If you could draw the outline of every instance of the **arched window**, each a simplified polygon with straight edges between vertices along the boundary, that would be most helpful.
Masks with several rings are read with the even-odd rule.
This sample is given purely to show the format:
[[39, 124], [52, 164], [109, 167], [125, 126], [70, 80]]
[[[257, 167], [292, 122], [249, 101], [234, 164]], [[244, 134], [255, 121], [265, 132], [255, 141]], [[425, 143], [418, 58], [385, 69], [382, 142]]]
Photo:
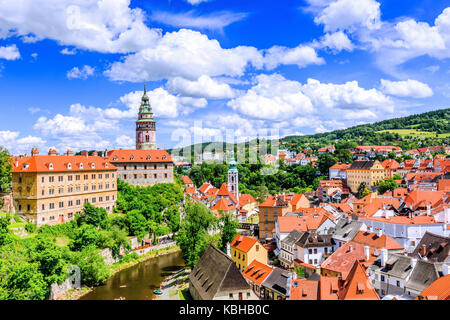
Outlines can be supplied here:
[[83, 163], [80, 163], [80, 169], [83, 169]]
[[151, 155], [147, 156], [147, 160], [151, 160], [151, 156], [149, 156]]
[[49, 165], [49, 169], [52, 170], [53, 170], [53, 163], [50, 163]]
[[91, 168], [95, 168], [95, 163], [92, 163], [91, 166]]
[[72, 166], [70, 162], [68, 164], [68, 169], [72, 169]]

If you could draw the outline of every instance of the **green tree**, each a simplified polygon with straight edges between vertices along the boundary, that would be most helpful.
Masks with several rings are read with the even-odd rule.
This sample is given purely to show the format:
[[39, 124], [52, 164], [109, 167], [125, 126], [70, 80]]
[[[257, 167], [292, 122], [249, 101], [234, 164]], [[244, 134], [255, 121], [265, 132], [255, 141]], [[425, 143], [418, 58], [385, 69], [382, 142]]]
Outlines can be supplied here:
[[88, 224], [84, 224], [75, 231], [74, 239], [69, 243], [69, 248], [75, 251], [79, 251], [86, 247], [91, 246], [96, 247], [99, 241], [99, 231], [92, 225]]
[[142, 213], [138, 210], [137, 209], [131, 211], [126, 214], [126, 217], [131, 235], [137, 236], [140, 240], [148, 233], [149, 227], [149, 226], [146, 219]]
[[385, 179], [380, 181], [378, 181], [377, 185], [378, 193], [381, 194], [382, 194], [389, 190], [392, 191], [399, 186], [397, 185], [396, 181], [392, 178], [389, 179]]
[[392, 179], [397, 180], [402, 180], [402, 178], [400, 174], [394, 174], [392, 178]]
[[96, 227], [100, 227], [105, 228], [107, 227], [108, 218], [108, 214], [106, 210], [104, 208], [96, 207], [91, 204], [88, 202], [86, 202], [81, 213], [78, 217], [77, 221], [78, 225], [80, 225], [84, 223], [92, 225]]
[[10, 223], [10, 219], [9, 216], [4, 217], [0, 218], [0, 247], [11, 241], [11, 235], [9, 231], [8, 227]]
[[322, 175], [324, 175], [328, 176], [329, 172], [329, 168], [334, 165], [337, 161], [337, 159], [328, 153], [327, 152], [320, 154], [318, 157], [318, 168]]
[[11, 189], [12, 175], [10, 171], [12, 170], [12, 162], [9, 151], [0, 146], [0, 191], [4, 191], [9, 190]]
[[[367, 189], [366, 184], [367, 183], [363, 182], [359, 185], [357, 192], [357, 193], [360, 198], [363, 197], [364, 197], [365, 190]], [[369, 192], [370, 194], [370, 191]]]
[[215, 224], [215, 218], [210, 210], [202, 204], [198, 203], [188, 204], [185, 209], [186, 214], [183, 220], [179, 231], [175, 238], [178, 246], [181, 248], [187, 266], [193, 268], [200, 257], [204, 252], [209, 244], [208, 239], [208, 234], [207, 230]]
[[94, 247], [90, 246], [85, 248], [80, 252], [74, 252], [72, 262], [80, 268], [81, 278], [82, 283], [91, 286], [97, 284], [101, 282], [109, 277], [109, 268], [104, 262], [103, 258], [100, 256], [99, 251]]
[[48, 291], [48, 286], [44, 279], [43, 275], [39, 270], [37, 263], [31, 263], [23, 262], [11, 267], [7, 272], [6, 280], [3, 287], [7, 294], [7, 299], [14, 300], [41, 300], [45, 299]]
[[237, 229], [238, 229], [240, 225], [238, 221], [233, 218], [231, 214], [226, 214], [221, 217], [219, 225], [221, 230], [221, 242], [220, 246], [223, 251], [226, 252], [227, 243], [231, 243], [237, 234]]

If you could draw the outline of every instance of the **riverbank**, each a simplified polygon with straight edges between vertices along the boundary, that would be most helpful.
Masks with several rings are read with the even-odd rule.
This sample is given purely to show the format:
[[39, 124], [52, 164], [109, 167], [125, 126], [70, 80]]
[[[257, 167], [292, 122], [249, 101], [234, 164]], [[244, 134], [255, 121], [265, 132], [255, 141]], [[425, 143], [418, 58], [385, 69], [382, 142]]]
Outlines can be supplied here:
[[[138, 256], [138, 258], [134, 260], [126, 262], [119, 262], [110, 266], [110, 274], [108, 278], [103, 281], [103, 283], [105, 282], [119, 272], [134, 266], [145, 261], [161, 256], [176, 253], [182, 250], [176, 245], [168, 247], [148, 252], [148, 253]], [[83, 286], [81, 289], [69, 290], [60, 300], [77, 300], [81, 298], [85, 295], [92, 291], [94, 287]]]
[[183, 269], [182, 272], [178, 272], [174, 274], [169, 276], [161, 283], [161, 287], [160, 289], [163, 294], [156, 296], [154, 300], [186, 300], [185, 296], [182, 292], [188, 288], [188, 278], [191, 271], [190, 269]]

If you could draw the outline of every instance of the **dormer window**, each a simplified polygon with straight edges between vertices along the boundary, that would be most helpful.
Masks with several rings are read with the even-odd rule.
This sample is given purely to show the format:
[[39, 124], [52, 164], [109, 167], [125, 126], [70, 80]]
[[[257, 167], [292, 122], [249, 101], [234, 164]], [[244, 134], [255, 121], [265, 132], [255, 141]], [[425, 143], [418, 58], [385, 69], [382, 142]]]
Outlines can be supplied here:
[[165, 160], [166, 160], [166, 156], [163, 156], [162, 159]]
[[149, 156], [151, 155], [147, 156], [147, 160], [151, 160], [151, 156]]
[[83, 169], [83, 163], [80, 163], [80, 169]]
[[28, 164], [24, 163], [23, 166], [23, 168], [21, 169], [26, 170], [28, 168]]
[[114, 156], [113, 160], [116, 161], [118, 160], [118, 157], [116, 156]]
[[95, 167], [95, 163], [92, 163], [91, 166], [92, 169], [96, 168]]
[[50, 163], [49, 165], [49, 169], [52, 170], [54, 169], [53, 164], [54, 163]]
[[130, 160], [134, 160], [134, 156], [132, 155], [130, 158]]
[[105, 168], [108, 168], [108, 163], [106, 162], [105, 164]]
[[68, 169], [72, 169], [72, 167], [71, 163], [68, 163]]

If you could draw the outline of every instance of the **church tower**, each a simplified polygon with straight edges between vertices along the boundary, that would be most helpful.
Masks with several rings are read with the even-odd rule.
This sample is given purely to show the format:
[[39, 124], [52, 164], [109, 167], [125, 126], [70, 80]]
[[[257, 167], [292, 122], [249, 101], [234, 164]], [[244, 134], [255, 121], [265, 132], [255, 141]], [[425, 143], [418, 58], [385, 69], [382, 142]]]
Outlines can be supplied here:
[[156, 123], [154, 119], [151, 106], [149, 102], [149, 98], [146, 93], [146, 87], [144, 83], [144, 95], [142, 96], [141, 103], [138, 115], [138, 119], [136, 122], [136, 149], [142, 149], [147, 150], [156, 149]]
[[237, 167], [237, 163], [234, 158], [234, 153], [232, 150], [231, 156], [231, 160], [229, 161], [228, 180], [228, 188], [230, 192], [234, 195], [237, 200], [238, 202], [239, 200], [239, 189], [238, 185], [239, 183], [239, 179]]

